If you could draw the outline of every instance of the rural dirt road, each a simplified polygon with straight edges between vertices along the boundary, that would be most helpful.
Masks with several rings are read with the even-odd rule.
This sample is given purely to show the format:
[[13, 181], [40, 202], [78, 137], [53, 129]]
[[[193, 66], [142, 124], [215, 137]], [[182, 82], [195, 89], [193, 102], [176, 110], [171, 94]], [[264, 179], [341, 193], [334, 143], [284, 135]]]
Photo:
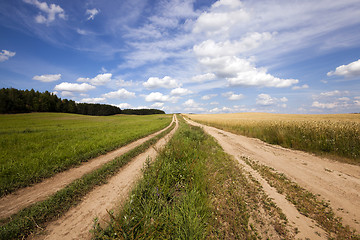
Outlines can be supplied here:
[[30, 239], [90, 239], [91, 235], [90, 231], [92, 228], [94, 218], [98, 218], [100, 222], [109, 220], [109, 216], [107, 212], [111, 210], [116, 209], [122, 205], [128, 198], [129, 193], [136, 182], [141, 176], [141, 170], [148, 157], [154, 159], [157, 154], [157, 150], [161, 149], [169, 140], [178, 128], [178, 122], [175, 114], [172, 120], [176, 122], [176, 127], [168, 134], [157, 142], [154, 147], [149, 148], [147, 151], [139, 155], [121, 169], [116, 175], [109, 179], [107, 184], [98, 187], [85, 196], [84, 200], [78, 205], [69, 210], [68, 212], [57, 220], [49, 223], [44, 232], [36, 235], [30, 236]]
[[140, 139], [122, 147], [108, 153], [95, 158], [83, 163], [79, 166], [60, 173], [39, 183], [32, 186], [21, 189], [0, 199], [0, 219], [8, 217], [26, 207], [39, 201], [45, 200], [45, 199], [66, 186], [75, 180], [92, 171], [98, 168], [107, 162], [126, 153], [169, 128], [172, 123], [169, 126], [159, 131]]
[[360, 166], [356, 166], [333, 161], [325, 158], [321, 158], [304, 152], [287, 149], [274, 145], [267, 144], [260, 140], [230, 133], [216, 128], [207, 126], [188, 120], [189, 124], [202, 127], [209, 134], [214, 137], [227, 153], [234, 156], [244, 168], [249, 172], [259, 181], [266, 192], [282, 210], [289, 220], [289, 222], [294, 224], [300, 231], [295, 238], [326, 239], [324, 231], [318, 228], [312, 220], [300, 214], [291, 203], [286, 200], [284, 196], [280, 194], [273, 188], [254, 170], [245, 163], [241, 157], [245, 156], [258, 161], [262, 164], [269, 166], [284, 174], [290, 179], [314, 194], [319, 194], [322, 199], [329, 202], [336, 215], [343, 218], [343, 223], [360, 232]]

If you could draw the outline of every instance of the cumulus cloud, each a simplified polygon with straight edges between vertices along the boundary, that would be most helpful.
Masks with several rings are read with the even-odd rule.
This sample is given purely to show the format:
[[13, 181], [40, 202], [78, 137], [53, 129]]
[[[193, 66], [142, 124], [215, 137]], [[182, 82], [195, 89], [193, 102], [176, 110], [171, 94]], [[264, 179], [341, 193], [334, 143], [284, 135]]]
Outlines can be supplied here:
[[153, 92], [149, 94], [150, 95], [145, 96], [145, 101], [150, 102], [167, 102], [174, 101], [177, 99], [174, 97], [170, 97], [169, 95], [165, 95], [159, 92]]
[[120, 109], [129, 109], [133, 107], [128, 103], [121, 103], [117, 105]]
[[218, 107], [214, 108], [208, 111], [211, 113], [217, 113], [232, 112], [233, 110], [233, 109], [226, 107], [219, 108]]
[[157, 102], [153, 104], [150, 106], [153, 108], [161, 108], [165, 105], [164, 104], [163, 102]]
[[82, 102], [89, 103], [100, 103], [105, 101], [107, 99], [103, 98], [84, 98], [80, 101]]
[[321, 103], [317, 101], [315, 101], [312, 103], [312, 107], [314, 107], [324, 109], [332, 109], [337, 107], [337, 103]]
[[88, 20], [93, 20], [96, 15], [100, 12], [98, 9], [94, 8], [95, 9], [87, 9], [86, 11], [86, 15], [88, 15], [87, 21]]
[[193, 77], [192, 76], [192, 81], [195, 82], [203, 82], [215, 79], [216, 78], [215, 74], [211, 73], [205, 73], [207, 74], [197, 75]]
[[172, 90], [171, 89], [170, 95], [175, 96], [184, 96], [192, 93], [193, 92], [189, 90], [184, 88], [177, 88]]
[[185, 108], [183, 109], [188, 112], [204, 112], [207, 110], [200, 106], [202, 105], [198, 103], [192, 99], [189, 99], [182, 104]]
[[222, 96], [226, 97], [229, 100], [233, 100], [231, 101], [243, 99], [244, 97], [244, 95], [242, 94], [235, 94], [235, 93], [230, 91], [230, 92], [223, 93]]
[[226, 78], [230, 86], [255, 86], [274, 87], [278, 88], [287, 87], [298, 83], [299, 81], [295, 79], [281, 79], [273, 76], [267, 73], [266, 69], [262, 68], [258, 69], [249, 62], [248, 60], [239, 58], [235, 56], [225, 56], [221, 57], [217, 57], [213, 58], [209, 57], [203, 58], [200, 59], [200, 63], [209, 68], [220, 78]]
[[299, 90], [303, 89], [307, 89], [310, 87], [306, 84], [305, 84], [301, 86], [295, 86], [291, 88], [294, 90]]
[[360, 59], [358, 60], [353, 62], [347, 65], [342, 65], [336, 68], [335, 71], [331, 71], [326, 74], [329, 76], [335, 76], [333, 75], [348, 77], [356, 77], [360, 76]]
[[123, 88], [116, 91], [110, 92], [102, 95], [102, 97], [106, 98], [115, 99], [127, 99], [136, 97], [134, 92], [130, 92]]
[[95, 89], [95, 87], [89, 84], [85, 83], [80, 84], [74, 83], [63, 82], [55, 86], [54, 90], [59, 91], [76, 92], [84, 92]]
[[220, 42], [216, 43], [214, 40], [210, 39], [205, 41], [198, 45], [195, 45], [193, 49], [196, 55], [200, 57], [214, 57], [227, 56], [236, 55], [256, 48], [260, 46], [262, 42], [272, 39], [272, 34], [268, 32], [261, 33], [253, 32], [254, 33], [249, 33], [239, 41], [230, 41], [228, 40], [224, 42]]
[[59, 81], [57, 80], [61, 79], [61, 74], [46, 74], [44, 75], [37, 75], [33, 77], [33, 80], [35, 80], [43, 82], [50, 82]]
[[35, 17], [35, 21], [38, 23], [44, 23], [48, 24], [52, 22], [56, 19], [56, 15], [57, 16], [62, 19], [66, 19], [65, 13], [64, 11], [59, 5], [53, 4], [48, 5], [46, 2], [41, 2], [37, 0], [25, 0], [23, 1], [27, 3], [35, 6], [47, 16], [42, 15], [41, 13]]
[[96, 77], [92, 78], [79, 78], [78, 77], [77, 82], [86, 82], [96, 86], [104, 85], [109, 82], [111, 81], [112, 75], [111, 73], [106, 73], [102, 74], [98, 74]]
[[207, 94], [209, 95], [205, 95], [200, 99], [205, 100], [210, 100], [212, 98], [217, 96], [219, 94]]
[[3, 62], [14, 56], [15, 56], [16, 52], [12, 52], [7, 50], [2, 50], [0, 53], [0, 62]]
[[320, 93], [320, 97], [331, 97], [343, 95], [348, 95], [349, 93], [349, 91], [345, 91], [333, 90], [335, 91], [324, 92]]
[[205, 33], [208, 35], [214, 35], [227, 34], [231, 27], [235, 25], [250, 20], [250, 15], [246, 11], [242, 9], [242, 5], [240, 1], [236, 0], [228, 1], [230, 0], [221, 0], [214, 3], [209, 11], [201, 14], [196, 21], [193, 30], [194, 33]]
[[191, 107], [197, 107], [200, 105], [197, 103], [192, 99], [189, 99], [183, 103], [184, 106]]
[[150, 77], [147, 81], [143, 83], [143, 86], [149, 89], [162, 88], [175, 88], [179, 87], [179, 85], [176, 80], [168, 76], [165, 76], [165, 77], [161, 79], [156, 77]]
[[286, 104], [283, 104], [289, 100], [285, 97], [279, 98], [272, 97], [268, 94], [259, 94], [256, 100], [256, 104], [263, 106], [269, 106], [277, 104], [282, 107], [286, 107]]

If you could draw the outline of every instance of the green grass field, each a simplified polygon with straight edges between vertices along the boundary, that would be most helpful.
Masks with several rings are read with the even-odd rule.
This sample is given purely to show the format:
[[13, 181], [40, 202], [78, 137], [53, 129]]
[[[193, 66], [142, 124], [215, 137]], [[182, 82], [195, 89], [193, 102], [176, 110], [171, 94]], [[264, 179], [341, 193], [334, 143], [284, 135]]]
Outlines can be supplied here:
[[49, 177], [58, 172], [62, 171], [89, 159], [119, 147], [163, 128], [170, 124], [172, 117], [171, 115], [155, 115], [141, 116], [121, 115], [101, 117], [95, 116], [86, 116], [73, 114], [51, 113], [33, 113], [29, 114], [0, 115], [0, 196], [5, 195], [17, 189], [40, 181], [44, 178]]

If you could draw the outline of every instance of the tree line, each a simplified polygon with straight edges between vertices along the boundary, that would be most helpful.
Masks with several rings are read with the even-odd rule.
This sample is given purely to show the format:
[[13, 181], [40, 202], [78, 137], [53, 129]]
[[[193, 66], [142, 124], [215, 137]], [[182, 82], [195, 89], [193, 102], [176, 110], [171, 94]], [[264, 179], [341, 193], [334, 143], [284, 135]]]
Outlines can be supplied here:
[[110, 105], [104, 104], [76, 103], [75, 101], [66, 99], [61, 99], [54, 94], [47, 91], [43, 92], [35, 91], [34, 89], [28, 90], [20, 90], [13, 88], [2, 88], [0, 91], [0, 113], [17, 113], [40, 112], [54, 112], [73, 113], [87, 115], [105, 116], [119, 114], [134, 114], [138, 115], [159, 114], [163, 114], [166, 112], [155, 109], [130, 109], [122, 110], [118, 107]]

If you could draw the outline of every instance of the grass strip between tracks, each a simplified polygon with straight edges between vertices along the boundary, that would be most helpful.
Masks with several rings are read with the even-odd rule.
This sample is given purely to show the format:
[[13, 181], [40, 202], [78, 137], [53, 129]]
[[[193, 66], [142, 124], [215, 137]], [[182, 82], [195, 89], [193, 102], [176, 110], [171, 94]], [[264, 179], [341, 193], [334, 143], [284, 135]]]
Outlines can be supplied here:
[[[257, 214], [259, 208], [267, 204], [267, 212], [272, 212], [275, 219], [280, 219], [279, 214], [269, 198], [265, 202], [259, 186], [247, 177], [232, 158], [224, 152], [216, 142], [200, 128], [187, 125], [179, 116], [180, 127], [164, 149], [158, 155], [155, 161], [148, 161], [143, 171], [144, 175], [132, 192], [129, 201], [116, 213], [110, 213], [112, 219], [105, 228], [96, 220], [94, 226], [94, 239], [202, 239], [206, 238], [217, 239], [257, 239], [258, 234], [254, 225], [249, 222], [253, 212]], [[276, 223], [284, 224], [285, 220], [280, 220]], [[282, 234], [286, 237], [285, 229]]]
[[276, 172], [275, 170], [267, 166], [261, 164], [246, 157], [243, 157], [244, 161], [249, 165], [260, 173], [268, 182], [271, 186], [276, 188], [279, 193], [284, 194], [289, 201], [293, 203], [300, 213], [308, 217], [313, 219], [330, 235], [329, 239], [360, 239], [360, 235], [350, 230], [349, 226], [343, 226], [341, 218], [335, 216], [334, 212], [327, 202], [318, 199], [315, 195], [301, 187], [287, 178], [284, 174]]
[[102, 166], [102, 167], [86, 175], [70, 184], [50, 197], [46, 200], [35, 204], [22, 210], [18, 213], [7, 219], [3, 219], [0, 228], [0, 239], [19, 239], [24, 238], [37, 229], [42, 229], [46, 223], [61, 216], [73, 206], [79, 203], [82, 197], [92, 190], [96, 186], [106, 183], [107, 179], [116, 174], [118, 170], [131, 160], [131, 159], [140, 154], [154, 144], [161, 138], [170, 132], [175, 127], [174, 123], [170, 128], [123, 155]]

